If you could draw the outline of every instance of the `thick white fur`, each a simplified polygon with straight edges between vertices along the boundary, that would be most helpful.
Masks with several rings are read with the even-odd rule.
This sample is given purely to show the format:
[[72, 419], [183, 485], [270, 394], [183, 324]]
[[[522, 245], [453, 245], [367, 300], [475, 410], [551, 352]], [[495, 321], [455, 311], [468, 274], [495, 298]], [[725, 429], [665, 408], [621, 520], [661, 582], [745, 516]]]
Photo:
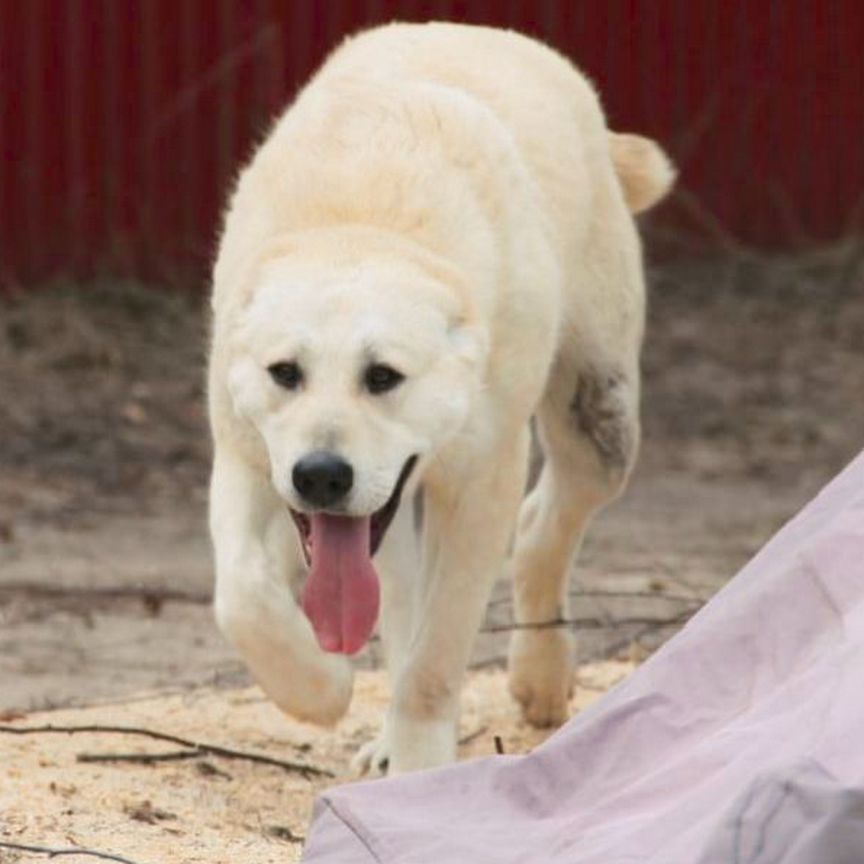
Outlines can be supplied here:
[[[382, 631], [393, 683], [392, 703], [380, 737], [360, 753], [361, 766], [400, 772], [454, 759], [460, 683], [490, 591], [512, 542], [515, 606], [519, 622], [550, 622], [566, 612], [566, 576], [590, 517], [619, 492], [630, 470], [638, 441], [638, 358], [643, 326], [643, 289], [639, 244], [629, 209], [642, 210], [664, 195], [673, 172], [653, 142], [608, 132], [595, 94], [581, 74], [551, 50], [515, 33], [445, 24], [397, 25], [362, 33], [339, 48], [280, 120], [241, 176], [227, 215], [214, 276], [210, 406], [215, 449], [211, 494], [211, 531], [216, 552], [216, 617], [275, 703], [298, 717], [328, 724], [343, 714], [351, 695], [350, 661], [321, 651], [294, 596], [304, 571], [286, 505], [299, 506], [290, 484], [291, 465], [308, 450], [334, 448], [352, 463], [356, 478], [348, 508], [356, 515], [372, 512], [385, 502], [407, 457], [421, 456], [410, 490], [376, 560], [383, 591]], [[563, 721], [572, 678], [572, 637], [563, 629], [517, 631], [510, 648], [510, 684], [529, 721], [544, 726]], [[407, 378], [392, 394], [372, 396], [359, 383], [370, 356], [398, 368]], [[546, 462], [538, 484], [523, 502], [531, 418], [535, 417]], [[299, 357], [306, 378], [299, 392], [283, 391], [268, 378], [267, 364]], [[409, 501], [419, 487], [425, 504], [422, 537], [416, 537]]]

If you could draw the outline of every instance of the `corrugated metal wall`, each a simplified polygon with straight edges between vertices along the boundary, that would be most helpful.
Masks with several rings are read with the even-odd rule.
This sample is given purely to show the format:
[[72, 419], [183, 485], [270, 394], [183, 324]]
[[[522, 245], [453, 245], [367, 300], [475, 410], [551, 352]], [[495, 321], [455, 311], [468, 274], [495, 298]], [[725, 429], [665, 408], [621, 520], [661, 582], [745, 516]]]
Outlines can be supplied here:
[[173, 281], [202, 278], [213, 247], [218, 213], [233, 171], [274, 114], [344, 32], [390, 19], [427, 20], [437, 18], [510, 26], [544, 38], [574, 58], [599, 84], [613, 125], [653, 134], [669, 148], [683, 169], [683, 195], [666, 208], [665, 224], [680, 233], [733, 237], [752, 244], [787, 247], [832, 239], [860, 228], [864, 193], [864, 4], [858, 0], [762, 0], [594, 0], [587, 2], [460, 0], [361, 0], [323, 3], [257, 0], [0, 0], [0, 283], [24, 282], [58, 273], [85, 276], [98, 270]]

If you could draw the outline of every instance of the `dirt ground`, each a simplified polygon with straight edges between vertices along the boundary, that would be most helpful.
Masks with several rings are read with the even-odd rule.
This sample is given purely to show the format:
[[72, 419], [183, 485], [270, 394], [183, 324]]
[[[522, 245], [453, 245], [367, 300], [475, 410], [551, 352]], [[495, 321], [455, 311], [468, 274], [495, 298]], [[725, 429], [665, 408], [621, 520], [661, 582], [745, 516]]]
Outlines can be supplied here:
[[[388, 697], [383, 672], [361, 672], [350, 714], [339, 723], [338, 734], [292, 721], [280, 713], [256, 687], [226, 691], [200, 687], [184, 695], [135, 700], [121, 705], [66, 709], [34, 714], [5, 725], [14, 728], [116, 724], [161, 732], [297, 764], [301, 771], [208, 754], [195, 757], [165, 759], [165, 755], [188, 753], [188, 748], [133, 735], [101, 732], [8, 734], [0, 727], [0, 746], [4, 755], [0, 770], [0, 862], [25, 860], [1, 844], [35, 845], [34, 838], [54, 848], [86, 848], [123, 855], [137, 862], [182, 862], [186, 864], [258, 864], [299, 861], [314, 794], [332, 784], [356, 779], [345, 769], [354, 750], [374, 734]], [[467, 687], [462, 728], [461, 758], [494, 756], [497, 735], [504, 753], [522, 754], [549, 735], [522, 725], [506, 692], [504, 674], [499, 671], [473, 672]], [[582, 666], [572, 711], [580, 711], [631, 670], [632, 664], [611, 661]], [[82, 761], [107, 755], [161, 755], [163, 759], [146, 764], [118, 760]], [[326, 773], [306, 776], [301, 766]]]
[[[4, 301], [0, 307], [0, 707], [21, 723], [141, 722], [201, 739], [293, 757], [296, 751], [340, 774], [350, 753], [373, 726], [384, 698], [379, 672], [362, 677], [354, 717], [326, 735], [289, 723], [252, 691], [242, 666], [216, 631], [209, 607], [211, 571], [204, 519], [209, 444], [203, 400], [203, 362], [206, 326], [202, 299], [112, 282], [81, 287], [57, 286]], [[641, 461], [626, 496], [595, 522], [574, 578], [572, 616], [578, 620], [584, 676], [599, 675], [603, 684], [577, 689], [577, 706], [650, 651], [729, 578], [753, 552], [864, 445], [864, 269], [861, 248], [845, 248], [788, 260], [741, 257], [652, 267], [650, 317], [645, 352], [644, 437]], [[187, 761], [154, 766], [76, 765], [74, 755], [83, 750], [136, 749], [138, 741], [0, 738], [0, 841], [85, 845], [123, 836], [126, 853], [142, 860], [293, 860], [315, 785], [278, 769], [212, 762], [238, 782]], [[510, 613], [506, 580], [502, 578], [478, 643], [468, 699], [480, 707], [465, 719], [508, 737], [515, 752], [535, 743], [521, 734], [499, 673]], [[203, 806], [199, 835], [216, 837], [228, 819], [237, 829], [223, 857], [202, 855], [183, 820]], [[120, 790], [111, 810], [100, 810], [105, 777]], [[183, 834], [183, 857], [159, 857]], [[490, 753], [489, 735], [480, 735], [471, 753]], [[375, 668], [379, 658], [374, 642], [360, 663]]]

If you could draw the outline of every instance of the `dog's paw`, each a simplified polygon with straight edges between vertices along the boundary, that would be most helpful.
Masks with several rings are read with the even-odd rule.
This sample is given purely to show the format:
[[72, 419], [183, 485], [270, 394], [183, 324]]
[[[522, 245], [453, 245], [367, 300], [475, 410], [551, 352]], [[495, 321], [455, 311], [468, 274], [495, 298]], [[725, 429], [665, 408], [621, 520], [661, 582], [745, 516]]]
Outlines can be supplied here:
[[568, 719], [568, 703], [573, 691], [574, 665], [574, 639], [569, 632], [552, 629], [540, 631], [516, 631], [511, 639], [508, 664], [509, 690], [521, 707], [524, 718], [531, 725], [540, 728], [556, 727], [562, 724]]
[[350, 763], [355, 776], [381, 777], [441, 766], [456, 759], [456, 740], [455, 721], [445, 720], [411, 721], [391, 717], [377, 737], [361, 747]]
[[386, 734], [383, 730], [379, 735], [369, 741], [360, 748], [351, 760], [351, 771], [357, 777], [384, 777], [388, 772], [390, 760], [390, 747]]

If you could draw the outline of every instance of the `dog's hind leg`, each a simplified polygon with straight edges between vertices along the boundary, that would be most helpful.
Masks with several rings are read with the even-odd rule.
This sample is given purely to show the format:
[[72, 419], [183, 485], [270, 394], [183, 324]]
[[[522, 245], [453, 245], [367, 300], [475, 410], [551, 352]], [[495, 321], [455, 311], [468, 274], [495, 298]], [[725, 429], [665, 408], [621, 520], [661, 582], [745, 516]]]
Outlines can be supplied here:
[[295, 601], [290, 582], [302, 566], [297, 539], [285, 508], [264, 476], [225, 448], [217, 445], [211, 482], [210, 527], [215, 550], [216, 567], [215, 614], [221, 629], [238, 650], [264, 691], [283, 710], [299, 719], [328, 724], [336, 721], [347, 708], [352, 692], [352, 669], [346, 657], [324, 653], [319, 647], [307, 618]]
[[545, 459], [539, 480], [523, 504], [518, 524], [513, 563], [515, 621], [520, 624], [553, 624], [546, 628], [516, 630], [511, 639], [509, 654], [509, 685], [528, 722], [537, 726], [558, 725], [566, 719], [573, 678], [574, 638], [566, 624], [556, 628], [553, 623], [568, 617], [568, 574], [592, 516], [621, 492], [635, 458], [639, 436], [638, 411], [638, 370], [635, 358], [620, 363], [559, 357], [552, 372], [547, 391], [536, 415], [538, 431]]

